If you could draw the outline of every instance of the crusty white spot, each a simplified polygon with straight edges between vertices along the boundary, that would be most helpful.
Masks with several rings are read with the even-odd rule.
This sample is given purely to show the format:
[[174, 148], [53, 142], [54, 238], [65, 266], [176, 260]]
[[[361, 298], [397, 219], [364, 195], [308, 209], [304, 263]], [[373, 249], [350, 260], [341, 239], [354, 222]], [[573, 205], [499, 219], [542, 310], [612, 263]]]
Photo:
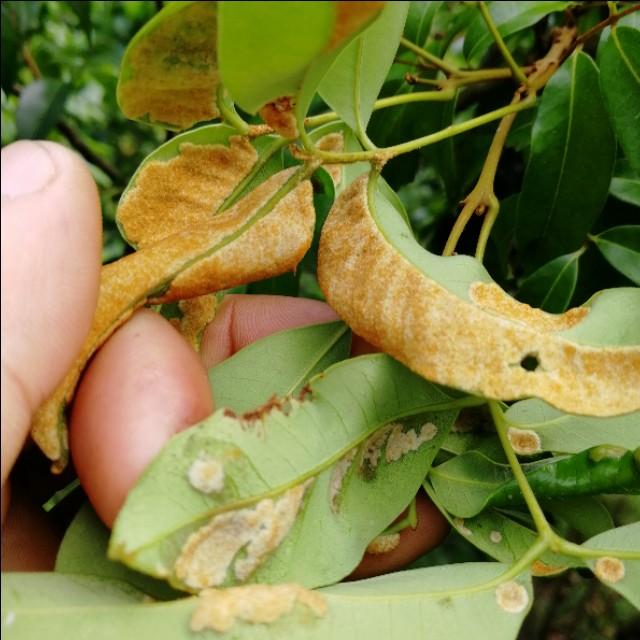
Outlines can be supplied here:
[[381, 450], [391, 430], [398, 426], [402, 426], [398, 423], [391, 423], [379, 429], [370, 437], [365, 441], [362, 454], [362, 466], [366, 466], [371, 470], [375, 469], [379, 462], [381, 454]]
[[454, 526], [464, 535], [469, 536], [473, 535], [473, 532], [469, 528], [465, 526], [464, 522], [465, 522], [463, 518], [456, 517], [453, 521]]
[[224, 633], [233, 627], [238, 620], [255, 624], [269, 624], [292, 612], [296, 603], [318, 617], [325, 616], [327, 609], [326, 601], [320, 593], [308, 590], [297, 584], [291, 583], [274, 585], [257, 584], [223, 589], [207, 589], [200, 593], [197, 607], [192, 615], [190, 627], [193, 632], [211, 629], [219, 633]]
[[357, 450], [355, 447], [339, 460], [335, 465], [332, 472], [329, 484], [329, 497], [331, 510], [335, 513], [337, 512], [339, 508], [340, 494], [345, 476], [349, 470], [355, 457]]
[[508, 581], [498, 586], [495, 591], [497, 604], [505, 611], [509, 613], [519, 613], [526, 609], [529, 601], [529, 596], [526, 588], [514, 581]]
[[224, 486], [224, 466], [220, 461], [214, 458], [205, 457], [195, 459], [188, 471], [188, 479], [191, 485], [197, 490], [207, 494], [220, 492]]
[[616, 583], [623, 579], [625, 575], [625, 566], [623, 562], [616, 558], [606, 556], [597, 559], [595, 563], [594, 572], [597, 577], [605, 582]]
[[[229, 568], [233, 563], [236, 579], [245, 580], [264, 560], [268, 554], [279, 546], [286, 536], [294, 522], [310, 480], [287, 491], [276, 501], [268, 498], [260, 501], [252, 508], [247, 508], [216, 515], [210, 522], [189, 536], [175, 564], [175, 574], [187, 586], [195, 590], [218, 585], [224, 582]], [[245, 555], [233, 561], [240, 549], [245, 549]]]
[[489, 538], [491, 542], [496, 544], [500, 543], [502, 539], [502, 534], [498, 531], [494, 530], [490, 532]]
[[393, 462], [398, 460], [406, 454], [412, 451], [416, 451], [422, 444], [431, 440], [437, 435], [438, 429], [433, 423], [426, 423], [420, 427], [419, 434], [414, 428], [405, 432], [400, 424], [395, 425], [392, 430], [386, 445], [386, 458], [387, 462]]
[[392, 533], [394, 534], [389, 534], [377, 536], [367, 547], [366, 551], [371, 554], [378, 555], [390, 552], [396, 548], [400, 542], [400, 533]]
[[507, 435], [513, 449], [518, 455], [530, 455], [541, 452], [542, 448], [540, 436], [533, 430], [514, 428], [509, 428]]

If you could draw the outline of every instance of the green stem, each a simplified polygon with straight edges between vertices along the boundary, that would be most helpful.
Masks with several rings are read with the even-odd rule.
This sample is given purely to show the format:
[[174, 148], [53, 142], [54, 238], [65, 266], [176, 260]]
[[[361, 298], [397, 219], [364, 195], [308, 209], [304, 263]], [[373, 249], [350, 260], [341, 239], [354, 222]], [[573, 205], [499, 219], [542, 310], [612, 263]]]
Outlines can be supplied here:
[[217, 90], [217, 106], [223, 121], [227, 124], [235, 128], [242, 135], [247, 135], [250, 130], [250, 125], [241, 118], [237, 112], [233, 103], [230, 99], [225, 89], [221, 83]]
[[477, 243], [475, 256], [478, 261], [483, 262], [485, 252], [489, 236], [500, 210], [500, 203], [494, 193], [492, 193], [490, 199], [489, 205], [484, 217]]
[[421, 47], [402, 37], [400, 41], [401, 45], [408, 49], [417, 55], [448, 75], [455, 75], [458, 73], [458, 69], [447, 63], [440, 58], [432, 54]]
[[531, 488], [508, 438], [508, 426], [501, 408], [497, 401], [490, 400], [488, 404], [496, 429], [504, 451], [514, 476], [523, 495], [526, 504], [530, 512], [537, 530], [547, 544], [555, 535], [550, 526]]
[[[446, 101], [452, 100], [456, 92], [452, 89], [437, 91], [425, 91], [402, 94], [379, 99], [374, 104], [373, 111], [415, 102]], [[305, 125], [312, 128], [340, 119], [340, 116], [334, 112], [328, 112], [321, 114], [305, 118]]]
[[518, 65], [514, 60], [496, 26], [485, 2], [481, 0], [478, 5], [483, 18], [491, 34], [503, 57], [513, 73], [513, 77], [521, 84], [528, 86], [528, 80]]
[[415, 495], [409, 506], [405, 517], [386, 528], [381, 535], [391, 535], [398, 533], [407, 528], [416, 529], [418, 522], [416, 502], [416, 498]]
[[575, 544], [560, 537], [554, 534], [554, 538], [551, 543], [552, 548], [558, 552], [576, 557], [587, 558], [596, 558], [605, 556], [614, 557], [622, 560], [626, 559], [633, 560], [640, 560], [640, 551], [613, 549], [594, 549]]
[[310, 155], [318, 158], [327, 163], [351, 163], [363, 161], [375, 161], [384, 162], [398, 155], [410, 152], [460, 134], [509, 115], [532, 107], [536, 100], [535, 94], [531, 94], [521, 101], [492, 111], [464, 122], [451, 125], [437, 132], [403, 143], [380, 149], [357, 152], [329, 152], [307, 147], [305, 140], [306, 134], [301, 134], [301, 139]]

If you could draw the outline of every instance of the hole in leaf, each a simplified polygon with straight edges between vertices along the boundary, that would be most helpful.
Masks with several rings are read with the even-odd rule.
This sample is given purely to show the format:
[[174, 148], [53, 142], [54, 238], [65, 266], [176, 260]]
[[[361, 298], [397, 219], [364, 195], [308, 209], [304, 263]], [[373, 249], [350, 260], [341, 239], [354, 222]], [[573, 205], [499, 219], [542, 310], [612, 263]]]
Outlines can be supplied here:
[[524, 356], [520, 362], [520, 366], [524, 369], [528, 371], [536, 371], [540, 365], [538, 358], [535, 354], [528, 354]]

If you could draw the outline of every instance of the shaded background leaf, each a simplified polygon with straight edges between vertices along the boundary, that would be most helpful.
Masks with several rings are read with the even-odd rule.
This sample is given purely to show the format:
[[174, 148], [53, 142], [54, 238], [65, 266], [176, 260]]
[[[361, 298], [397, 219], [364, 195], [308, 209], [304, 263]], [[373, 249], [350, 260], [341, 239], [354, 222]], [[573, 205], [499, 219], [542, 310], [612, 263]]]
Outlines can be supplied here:
[[611, 228], [592, 238], [592, 240], [608, 262], [636, 284], [640, 286], [640, 225], [630, 225]]
[[41, 79], [29, 85], [21, 94], [16, 117], [18, 134], [21, 138], [30, 139], [38, 139], [46, 137], [64, 110], [66, 100], [70, 92], [70, 85], [58, 80], [48, 79]]

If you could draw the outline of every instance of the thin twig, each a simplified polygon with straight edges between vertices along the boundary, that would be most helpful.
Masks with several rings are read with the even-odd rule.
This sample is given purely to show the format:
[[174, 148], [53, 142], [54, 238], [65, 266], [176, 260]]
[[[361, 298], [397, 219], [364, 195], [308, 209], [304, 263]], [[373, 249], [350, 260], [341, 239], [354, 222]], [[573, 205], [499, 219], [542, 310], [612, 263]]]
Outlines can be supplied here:
[[640, 3], [617, 13], [611, 15], [581, 35], [576, 40], [576, 46], [584, 43], [592, 37], [608, 26], [616, 24], [621, 18], [640, 10]]

